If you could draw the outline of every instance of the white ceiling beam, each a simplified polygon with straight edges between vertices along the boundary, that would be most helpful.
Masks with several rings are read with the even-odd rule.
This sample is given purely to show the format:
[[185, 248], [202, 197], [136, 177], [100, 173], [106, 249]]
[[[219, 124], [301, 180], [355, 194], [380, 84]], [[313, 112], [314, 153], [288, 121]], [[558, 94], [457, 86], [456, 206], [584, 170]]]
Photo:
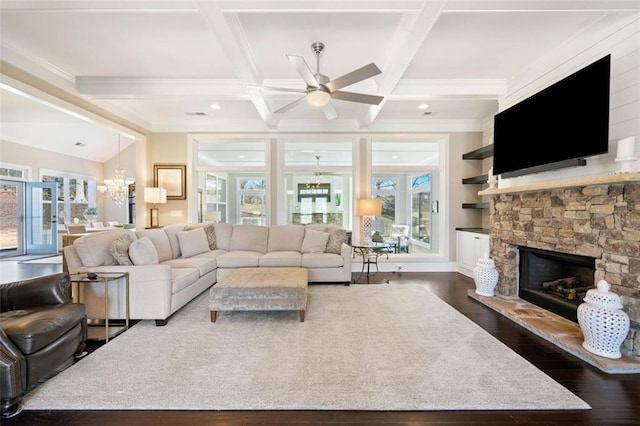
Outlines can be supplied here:
[[214, 96], [227, 99], [244, 100], [250, 98], [240, 81], [235, 79], [178, 78], [138, 77], [78, 76], [76, 80], [76, 87], [80, 94], [96, 99], [144, 99], [183, 96]]
[[[262, 78], [257, 68], [251, 49], [236, 15], [224, 15], [220, 9], [218, 4], [210, 1], [197, 1], [196, 4], [203, 18], [207, 23], [225, 52], [232, 65], [234, 72], [244, 87], [261, 84]], [[278, 120], [271, 111], [263, 95], [257, 90], [246, 90], [256, 109], [268, 128], [273, 129], [277, 128]]]
[[378, 81], [378, 89], [377, 94], [386, 98], [378, 105], [370, 106], [365, 115], [360, 121], [360, 128], [369, 128], [384, 106], [386, 99], [393, 91], [418, 51], [445, 7], [447, 0], [425, 0], [422, 9], [417, 15], [411, 14], [406, 14], [400, 23], [390, 50], [387, 55], [388, 61], [382, 68], [382, 76]]
[[582, 0], [578, 1], [574, 0], [485, 0], [481, 1], [473, 0], [450, 0], [443, 13], [461, 13], [484, 12], [498, 13], [503, 12], [593, 12], [640, 11], [640, 2], [637, 0]]
[[411, 99], [459, 99], [463, 98], [474, 99], [489, 99], [494, 100], [504, 96], [507, 92], [507, 82], [503, 79], [404, 79], [399, 81], [393, 91], [385, 98], [394, 100]]

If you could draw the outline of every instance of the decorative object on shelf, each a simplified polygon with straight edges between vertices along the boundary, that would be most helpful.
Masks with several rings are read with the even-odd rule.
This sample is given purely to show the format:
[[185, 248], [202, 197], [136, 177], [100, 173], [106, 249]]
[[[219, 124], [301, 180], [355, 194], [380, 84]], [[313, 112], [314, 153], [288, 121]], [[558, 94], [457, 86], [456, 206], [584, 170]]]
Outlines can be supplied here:
[[83, 212], [83, 216], [88, 222], [92, 224], [97, 220], [98, 216], [99, 213], [97, 208], [95, 207], [87, 207]]
[[358, 199], [356, 202], [356, 216], [363, 216], [363, 240], [364, 244], [372, 244], [372, 233], [373, 217], [381, 215], [382, 203], [380, 199]]
[[493, 173], [493, 167], [491, 167], [488, 172], [488, 177], [487, 182], [489, 185], [489, 189], [495, 189], [498, 181], [496, 176]]
[[630, 322], [628, 315], [623, 311], [620, 296], [610, 291], [610, 284], [604, 280], [597, 282], [597, 289], [588, 290], [583, 303], [579, 306], [577, 311], [578, 321], [584, 336], [583, 347], [590, 352], [607, 358], [616, 359], [621, 357], [620, 347], [629, 332]]
[[159, 228], [159, 210], [155, 207], [158, 203], [162, 204], [166, 203], [167, 197], [167, 192], [164, 188], [150, 187], [144, 187], [144, 203], [153, 203], [153, 207], [150, 210], [150, 228]]
[[121, 207], [127, 199], [129, 190], [128, 185], [134, 181], [127, 182], [124, 169], [121, 166], [120, 157], [121, 153], [121, 149], [120, 145], [121, 141], [121, 135], [118, 133], [118, 167], [114, 170], [114, 179], [105, 179], [103, 185], [96, 186], [99, 192], [111, 198], [116, 205], [116, 206]]
[[624, 138], [619, 140], [617, 146], [617, 155], [615, 159], [616, 165], [616, 173], [633, 173], [639, 171], [639, 166], [635, 164], [638, 159], [635, 153], [635, 135], [630, 137]]
[[154, 164], [154, 187], [163, 188], [166, 190], [166, 200], [186, 200], [186, 165], [174, 164]]
[[488, 253], [484, 253], [483, 257], [478, 259], [477, 263], [474, 269], [474, 279], [476, 286], [476, 293], [482, 296], [493, 297], [495, 287], [498, 281], [499, 275], [496, 269], [494, 260], [490, 259]]

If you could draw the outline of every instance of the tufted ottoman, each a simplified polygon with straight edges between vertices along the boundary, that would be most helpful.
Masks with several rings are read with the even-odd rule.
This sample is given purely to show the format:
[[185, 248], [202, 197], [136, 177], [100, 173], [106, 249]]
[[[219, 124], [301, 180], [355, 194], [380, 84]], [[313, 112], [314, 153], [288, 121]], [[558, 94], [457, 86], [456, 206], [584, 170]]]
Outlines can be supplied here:
[[275, 268], [239, 268], [226, 275], [210, 289], [210, 314], [212, 323], [216, 321], [218, 311], [246, 310], [298, 310], [300, 321], [304, 322], [307, 297], [308, 276], [306, 268], [296, 268], [279, 267]]

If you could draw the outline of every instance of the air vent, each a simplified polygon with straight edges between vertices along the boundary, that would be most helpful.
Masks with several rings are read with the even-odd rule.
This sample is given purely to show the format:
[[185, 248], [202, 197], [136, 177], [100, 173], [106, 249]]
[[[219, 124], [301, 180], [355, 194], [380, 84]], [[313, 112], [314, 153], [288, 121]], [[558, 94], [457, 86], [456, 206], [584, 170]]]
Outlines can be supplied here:
[[426, 111], [422, 114], [425, 115], [430, 115], [433, 113], [429, 111]]
[[84, 147], [85, 145], [84, 143], [77, 141], [79, 142], [77, 142], [73, 145], [80, 147]]
[[203, 112], [186, 112], [186, 115], [191, 116], [205, 116], [207, 115]]

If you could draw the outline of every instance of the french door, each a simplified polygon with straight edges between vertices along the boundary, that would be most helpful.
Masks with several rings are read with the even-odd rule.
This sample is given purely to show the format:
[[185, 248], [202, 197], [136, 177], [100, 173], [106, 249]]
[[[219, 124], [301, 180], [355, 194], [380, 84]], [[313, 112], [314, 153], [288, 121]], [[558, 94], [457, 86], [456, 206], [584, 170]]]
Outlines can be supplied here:
[[25, 253], [24, 244], [24, 217], [23, 213], [24, 193], [24, 183], [19, 181], [5, 180], [0, 180], [0, 257], [9, 256], [20, 255]]
[[26, 254], [58, 253], [57, 209], [57, 202], [58, 198], [57, 189], [57, 184], [54, 182], [26, 182], [25, 201], [26, 235]]

